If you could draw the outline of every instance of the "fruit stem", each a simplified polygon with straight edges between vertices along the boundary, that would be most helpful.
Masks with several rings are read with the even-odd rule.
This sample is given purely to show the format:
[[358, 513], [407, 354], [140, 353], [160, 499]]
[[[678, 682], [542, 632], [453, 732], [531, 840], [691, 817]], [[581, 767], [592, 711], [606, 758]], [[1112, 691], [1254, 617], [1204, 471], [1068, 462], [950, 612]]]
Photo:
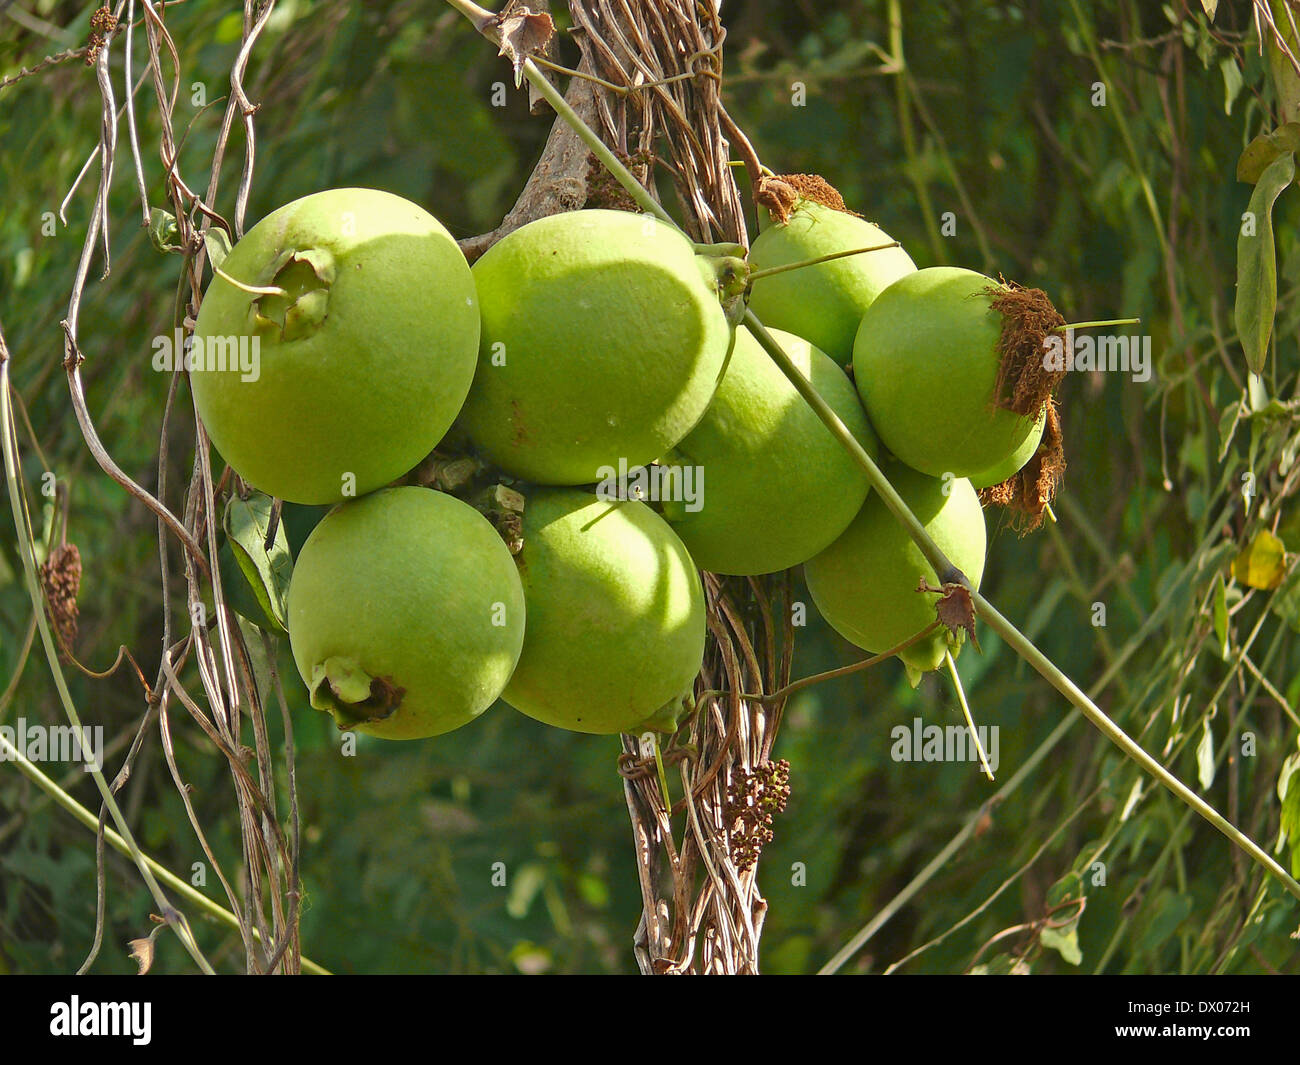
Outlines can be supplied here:
[[277, 286], [257, 286], [244, 283], [227, 274], [214, 264], [212, 268], [215, 274], [231, 285], [243, 291], [251, 294], [277, 296], [288, 299], [289, 294], [286, 290]]
[[753, 271], [749, 275], [750, 281], [784, 272], [803, 268], [842, 258], [865, 253], [901, 247], [900, 241], [893, 241], [888, 243], [874, 246], [833, 253], [814, 258]]
[[1052, 330], [1056, 332], [1112, 326], [1140, 324], [1141, 318], [1134, 318], [1090, 321], [1075, 323], [1067, 323], [1056, 327]]
[[986, 754], [977, 732], [960, 677], [956, 668], [955, 661], [950, 650], [945, 650], [945, 661], [967, 724], [968, 729], [979, 755], [981, 766], [987, 778], [991, 783], [996, 779], [988, 762]]
[[665, 768], [663, 762], [658, 733], [650, 732], [649, 736], [653, 747], [653, 752], [656, 765], [658, 780], [662, 793], [662, 800], [665, 808], [671, 808], [672, 804], [668, 788]]
[[[769, 694], [742, 694], [739, 698], [744, 701], [767, 704], [776, 703], [803, 689], [825, 681], [863, 671], [890, 659], [902, 651], [928, 638], [940, 627], [941, 623], [937, 619], [923, 629], [895, 646], [861, 661], [798, 679]], [[704, 700], [730, 694], [729, 690], [705, 690], [694, 699], [697, 706]]]

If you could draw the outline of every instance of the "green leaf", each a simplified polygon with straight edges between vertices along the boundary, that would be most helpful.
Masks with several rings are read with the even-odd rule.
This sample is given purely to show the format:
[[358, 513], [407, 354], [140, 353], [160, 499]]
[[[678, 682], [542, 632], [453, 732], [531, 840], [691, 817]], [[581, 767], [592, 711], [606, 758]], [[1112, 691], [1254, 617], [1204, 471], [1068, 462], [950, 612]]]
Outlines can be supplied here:
[[1071, 923], [1068, 929], [1045, 928], [1041, 934], [1040, 941], [1044, 947], [1058, 951], [1064, 961], [1071, 965], [1077, 966], [1081, 964], [1082, 954], [1078, 941], [1077, 921]]
[[203, 234], [204, 241], [210, 263], [215, 270], [220, 268], [232, 247], [227, 233], [222, 228], [210, 226]]
[[1055, 883], [1049, 890], [1046, 897], [1047, 906], [1052, 910], [1053, 927], [1044, 928], [1040, 936], [1040, 942], [1044, 947], [1056, 950], [1067, 963], [1076, 966], [1082, 962], [1082, 954], [1079, 946], [1077, 930], [1084, 909], [1082, 879], [1079, 873], [1071, 872]]
[[1213, 607], [1213, 619], [1215, 632], [1220, 644], [1222, 659], [1227, 660], [1230, 656], [1230, 652], [1228, 632], [1228, 611], [1226, 599], [1226, 584], [1221, 573], [1216, 573], [1215, 580]]
[[[1282, 155], [1300, 151], [1300, 123], [1290, 122], [1268, 133], [1261, 134], [1254, 138], [1243, 151], [1238, 160], [1236, 174], [1238, 180], [1248, 184], [1256, 184], [1269, 165]], [[1228, 76], [1225, 69], [1225, 83]], [[1225, 64], [1233, 61], [1225, 59]]]
[[166, 253], [178, 250], [180, 246], [179, 232], [175, 216], [161, 208], [153, 207], [150, 212], [150, 220], [148, 228], [150, 241], [154, 248], [160, 252]]
[[1296, 159], [1291, 151], [1278, 156], [1263, 172], [1250, 199], [1248, 214], [1253, 217], [1253, 232], [1248, 233], [1244, 223], [1238, 239], [1238, 273], [1234, 319], [1250, 371], [1259, 375], [1263, 370], [1277, 303], [1276, 254], [1271, 214], [1276, 197], [1294, 180]]
[[239, 574], [256, 607], [256, 612], [251, 614], [241, 610], [239, 602], [231, 600], [235, 609], [259, 626], [282, 634], [287, 632], [287, 596], [292, 570], [292, 560], [282, 522], [277, 524], [275, 537], [269, 552], [265, 546], [270, 523], [273, 499], [261, 493], [253, 493], [247, 500], [232, 496], [226, 508], [223, 520], [229, 546]]
[[1219, 421], [1220, 450], [1218, 456], [1219, 462], [1224, 459], [1229, 449], [1237, 427], [1242, 417], [1242, 402], [1233, 402], [1226, 407]]
[[1225, 101], [1224, 106], [1225, 114], [1230, 115], [1234, 101], [1240, 92], [1243, 84], [1240, 68], [1234, 58], [1229, 57], [1221, 60], [1220, 67], [1224, 79], [1225, 93]]
[[[1265, 42], [1269, 69], [1281, 115], [1288, 118], [1300, 116], [1300, 81], [1290, 59], [1277, 44], [1272, 30], [1265, 30], [1263, 37]], [[1272, 12], [1274, 25], [1280, 30], [1282, 38], [1292, 55], [1296, 54], [1297, 40], [1290, 27], [1291, 16], [1287, 8], [1287, 0], [1269, 0], [1269, 6]]]
[[1278, 793], [1282, 803], [1280, 822], [1281, 832], [1280, 842], [1289, 842], [1291, 855], [1291, 872], [1293, 876], [1300, 876], [1300, 751], [1289, 756], [1284, 762], [1279, 776]]
[[1277, 400], [1271, 398], [1260, 374], [1252, 372], [1248, 375], [1247, 382], [1246, 396], [1252, 419], [1258, 415], [1269, 416], [1277, 416], [1280, 408], [1282, 413], [1286, 411]]
[[541, 892], [547, 879], [546, 867], [539, 862], [526, 862], [512, 878], [505, 910], [512, 918], [521, 919], [526, 916], [534, 900]]
[[1245, 548], [1234, 558], [1231, 569], [1233, 577], [1241, 583], [1254, 588], [1269, 590], [1280, 586], [1285, 572], [1286, 556], [1284, 543], [1267, 529], [1260, 529]]

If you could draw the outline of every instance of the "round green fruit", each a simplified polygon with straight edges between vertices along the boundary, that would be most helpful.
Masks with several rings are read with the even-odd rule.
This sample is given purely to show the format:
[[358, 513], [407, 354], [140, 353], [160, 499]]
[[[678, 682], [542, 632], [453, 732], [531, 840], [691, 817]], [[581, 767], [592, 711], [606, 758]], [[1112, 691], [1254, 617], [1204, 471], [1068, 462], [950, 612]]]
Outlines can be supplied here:
[[699, 575], [685, 547], [663, 520], [639, 501], [607, 502], [573, 488], [540, 488], [529, 491], [523, 517], [523, 549], [517, 557], [529, 616], [523, 651], [503, 696], [507, 703], [541, 722], [583, 733], [608, 734], [656, 727], [669, 729], [702, 664], [706, 626], [705, 603]]
[[[862, 315], [884, 289], [900, 277], [915, 272], [917, 266], [901, 247], [858, 254], [753, 280], [749, 305], [766, 327], [777, 327], [806, 339], [843, 365], [852, 359], [854, 340]], [[868, 248], [890, 243], [893, 238], [862, 218], [804, 199], [791, 213], [786, 223], [771, 222], [754, 241], [748, 258], [752, 270], [758, 271], [859, 248]]]
[[683, 235], [652, 217], [611, 210], [581, 210], [538, 219], [505, 236], [475, 263], [473, 272], [481, 303], [482, 327], [478, 369], [460, 422], [483, 455], [508, 473], [541, 484], [584, 484], [599, 480], [601, 467], [639, 466], [657, 459], [686, 435], [706, 409], [723, 371], [733, 335], [721, 305], [718, 273], [733, 261], [700, 257]]
[[[866, 477], [746, 327], [738, 330], [726, 374], [705, 416], [666, 460], [694, 473], [695, 499], [665, 501], [664, 513], [700, 568], [721, 574], [754, 575], [782, 570], [802, 563], [833, 542], [858, 512], [870, 486]], [[805, 340], [773, 328], [769, 330], [802, 375], [813, 384], [868, 453], [876, 457], [877, 443], [851, 381], [839, 365]]]
[[349, 188], [320, 192], [286, 204], [257, 223], [226, 256], [203, 298], [187, 363], [195, 404], [215, 447], [246, 482], [270, 495], [303, 504], [331, 503], [378, 488], [403, 475], [430, 451], [454, 421], [473, 379], [480, 325], [472, 276], [463, 255], [444, 226], [420, 207], [400, 197], [376, 190]]
[[[881, 653], [911, 637], [936, 620], [936, 594], [916, 591], [921, 577], [936, 588], [940, 581], [934, 570], [876, 492], [871, 494], [851, 525], [834, 544], [805, 564], [805, 577], [812, 599], [825, 620], [846, 639], [871, 653]], [[933, 479], [893, 462], [881, 468], [911, 510], [943, 552], [977, 589], [985, 563], [986, 534], [982, 509], [974, 489], [966, 479]], [[943, 627], [926, 639], [899, 653], [912, 679], [939, 666], [953, 641]]]
[[1046, 407], [1026, 440], [1009, 458], [999, 465], [969, 478], [973, 487], [977, 490], [994, 486], [1003, 483], [1024, 467], [1038, 450], [1044, 432]]
[[297, 559], [290, 586], [288, 608], [291, 647], [298, 670], [309, 689], [311, 706], [331, 713], [341, 729], [352, 729], [388, 739], [410, 739], [438, 735], [467, 724], [499, 697], [519, 657], [525, 630], [525, 599], [513, 558], [493, 526], [472, 507], [450, 496], [424, 488], [407, 486], [383, 490], [335, 508], [312, 530]]
[[1001, 357], [998, 348], [1003, 322], [991, 304], [1003, 287], [986, 276], [960, 268], [934, 267], [905, 276], [886, 289], [863, 315], [854, 345], [853, 362], [858, 390], [881, 443], [905, 464], [937, 478], [948, 472], [963, 478], [1000, 468], [1025, 442], [1034, 429], [1034, 420], [1001, 408], [995, 403]]

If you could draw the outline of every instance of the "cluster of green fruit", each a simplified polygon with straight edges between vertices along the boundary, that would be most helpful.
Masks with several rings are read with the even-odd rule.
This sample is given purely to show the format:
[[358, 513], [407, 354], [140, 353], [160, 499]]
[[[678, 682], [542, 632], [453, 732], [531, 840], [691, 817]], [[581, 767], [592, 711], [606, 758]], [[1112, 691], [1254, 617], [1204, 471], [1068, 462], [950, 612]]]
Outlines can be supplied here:
[[[471, 721], [500, 697], [529, 717], [590, 734], [675, 727], [705, 652], [706, 610], [699, 570], [750, 576], [804, 564], [813, 598], [834, 628], [867, 650], [884, 651], [934, 621], [933, 599], [915, 593], [918, 576], [937, 577], [873, 493], [866, 478], [748, 331], [735, 325], [745, 299], [867, 452], [878, 454], [877, 436], [897, 459], [885, 472], [943, 550], [977, 583], [986, 546], [981, 508], [968, 476], [1025, 459], [1036, 421], [992, 407], [999, 329], [988, 279], [962, 270], [919, 270], [899, 247], [755, 279], [749, 272], [889, 241], [859, 217], [804, 199], [766, 227], [745, 262], [734, 248], [700, 247], [650, 215], [587, 209], [537, 220], [503, 238], [471, 267], [443, 225], [415, 204], [380, 191], [341, 188], [295, 200], [254, 225], [217, 267], [196, 321], [190, 386], [210, 440], [247, 485], [293, 504], [334, 504], [297, 553], [286, 612], [293, 656], [316, 708], [332, 713], [340, 726], [394, 739], [438, 735]], [[525, 500], [509, 534], [455, 494], [420, 485], [391, 486], [433, 452], [470, 452]], [[700, 498], [644, 501], [610, 489], [615, 472], [654, 465], [697, 472]], [[909, 671], [935, 668], [951, 640], [945, 632], [904, 654]], [[217, 355], [252, 342], [255, 372], [234, 373]]]

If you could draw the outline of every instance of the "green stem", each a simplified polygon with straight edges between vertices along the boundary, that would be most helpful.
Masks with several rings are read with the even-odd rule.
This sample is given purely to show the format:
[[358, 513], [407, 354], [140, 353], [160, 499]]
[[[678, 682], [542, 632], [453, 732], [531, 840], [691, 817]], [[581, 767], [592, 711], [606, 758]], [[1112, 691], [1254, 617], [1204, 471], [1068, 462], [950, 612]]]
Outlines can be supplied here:
[[851, 256], [893, 248], [902, 247], [899, 241], [894, 241], [884, 244], [833, 253], [810, 259], [750, 272], [748, 278], [750, 282], [760, 278], [766, 277], [784, 272], [803, 268]]
[[[798, 679], [767, 695], [746, 693], [739, 696], [742, 701], [769, 705], [783, 700], [803, 689], [833, 679], [860, 672], [891, 659], [900, 652], [928, 638], [943, 624], [937, 619], [897, 645], [863, 660]], [[731, 691], [724, 689], [714, 689], [702, 692], [695, 698], [696, 706], [708, 699], [729, 695]]]
[[1141, 318], [1127, 318], [1125, 319], [1101, 320], [1064, 324], [1053, 328], [1056, 332], [1113, 326], [1140, 324]]
[[972, 594], [978, 615], [1032, 667], [1084, 714], [1091, 724], [1145, 771], [1208, 822], [1278, 880], [1289, 893], [1300, 900], [1300, 884], [1270, 855], [1170, 772], [1133, 740], [1098, 707], [1049, 659], [976, 590]]
[[[7, 351], [0, 345], [0, 435], [3, 441], [5, 471], [19, 550], [22, 559], [25, 581], [55, 685], [69, 721], [79, 736], [87, 736], [66, 684], [44, 608], [44, 599], [37, 582], [35, 561], [18, 479], [17, 445], [14, 436]], [[94, 766], [91, 772], [104, 803], [120, 833], [129, 855], [139, 870], [160, 911], [200, 969], [206, 974], [215, 973], [195, 940], [184, 916], [174, 909], [163, 892], [137, 844], [100, 767]]]
[[522, 73], [541, 94], [613, 176], [624, 190], [644, 211], [653, 215], [674, 228], [679, 228], [665, 209], [650, 194], [604, 142], [582, 120], [534, 63], [531, 59], [526, 59], [522, 67]]
[[945, 662], [951, 678], [973, 742], [979, 755], [981, 766], [988, 780], [992, 782], [995, 778], [992, 770], [988, 763], [986, 754], [977, 732], [962, 683], [958, 674], [953, 656], [950, 650], [945, 650]]
[[[539, 92], [556, 112], [601, 162], [640, 207], [675, 228], [679, 228], [666, 211], [648, 192], [600, 138], [573, 110], [562, 95], [546, 77], [531, 58], [526, 58], [520, 68], [523, 75]], [[473, 23], [478, 32], [499, 47], [501, 43], [494, 13], [468, 0], [445, 0], [448, 4]]]
[[752, 311], [747, 309], [743, 320], [758, 342], [775, 362], [796, 389], [867, 476], [872, 486], [890, 511], [908, 532], [934, 570], [941, 583], [959, 583], [969, 588], [969, 581], [944, 554], [919, 522], [867, 452], [834, 411], [790, 359]]

